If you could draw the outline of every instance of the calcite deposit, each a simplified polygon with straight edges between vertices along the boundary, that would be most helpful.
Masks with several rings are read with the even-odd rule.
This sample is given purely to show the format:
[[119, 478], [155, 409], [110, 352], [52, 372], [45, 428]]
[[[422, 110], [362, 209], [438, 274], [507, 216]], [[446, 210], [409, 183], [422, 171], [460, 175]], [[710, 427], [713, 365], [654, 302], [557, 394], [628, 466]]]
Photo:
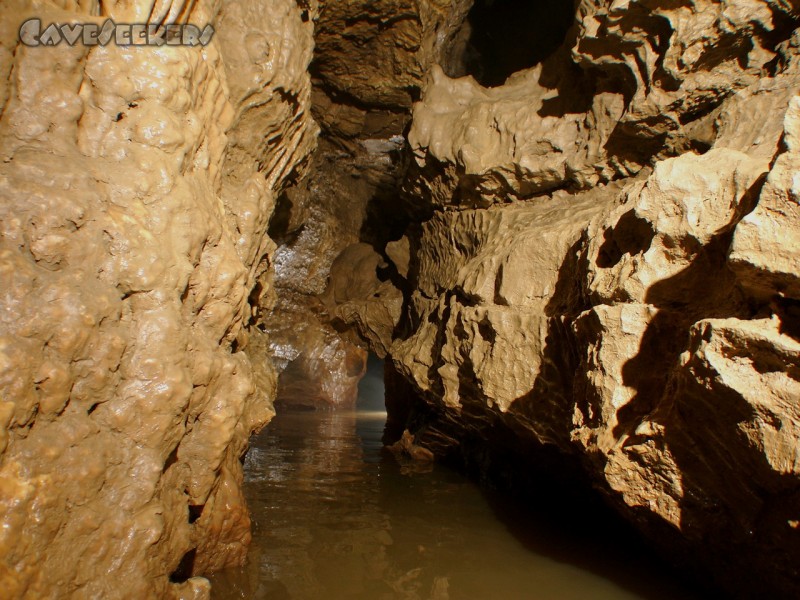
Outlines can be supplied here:
[[[251, 291], [269, 286], [266, 275], [273, 246], [264, 233], [276, 199], [289, 178], [296, 178], [315, 143], [317, 129], [309, 114], [312, 29], [292, 0], [169, 3], [127, 2], [33, 3], [9, 0], [0, 8], [0, 292], [0, 412], [3, 426], [0, 465], [0, 587], [4, 598], [97, 598], [208, 597], [208, 582], [196, 575], [244, 560], [250, 525], [240, 489], [242, 456], [250, 433], [270, 419], [273, 376], [263, 373], [259, 388], [244, 349], [257, 303]], [[48, 23], [117, 22], [214, 24], [216, 33], [207, 47], [26, 46], [17, 42], [18, 25], [29, 15]]]
[[798, 114], [796, 9], [773, 2], [620, 3], [581, 1], [563, 45], [539, 64], [511, 76], [503, 85], [487, 89], [470, 77], [454, 79], [432, 66], [408, 135], [412, 162], [403, 186], [406, 203], [433, 216], [421, 225], [409, 227], [411, 259], [403, 289], [408, 299], [401, 327], [388, 351], [392, 361], [388, 403], [394, 441], [406, 427], [415, 434], [414, 443], [474, 465], [482, 472], [514, 470], [513, 465], [492, 463], [490, 448], [502, 438], [505, 462], [514, 455], [520, 472], [555, 448], [569, 465], [578, 464], [609, 501], [677, 560], [716, 573], [718, 584], [737, 594], [764, 593], [793, 598], [800, 589], [798, 430], [800, 425], [798, 200], [795, 191]]
[[[453, 78], [475, 67], [473, 40], [481, 38], [481, 22], [459, 15], [441, 37], [450, 41], [445, 52], [428, 64], [407, 137], [409, 166], [401, 184], [407, 230], [383, 236], [383, 246], [346, 248], [333, 264], [325, 309], [377, 352], [389, 355], [390, 444], [399, 438], [490, 471], [514, 466], [491, 464], [489, 448], [502, 437], [506, 460], [516, 452], [520, 468], [555, 449], [571, 464], [577, 464], [608, 500], [674, 556], [686, 552], [695, 567], [713, 569], [721, 585], [740, 593], [757, 588], [788, 597], [797, 592], [797, 524], [800, 513], [797, 472], [798, 382], [797, 200], [794, 196], [798, 16], [790, 5], [770, 2], [632, 3], [584, 1], [563, 30], [563, 43], [540, 61], [489, 88], [470, 77]], [[405, 102], [392, 83], [408, 84], [408, 76], [391, 79], [400, 50], [390, 45], [354, 62], [370, 66], [355, 71], [344, 56], [320, 57], [317, 72], [329, 91], [321, 121], [335, 141], [345, 148], [364, 131], [365, 105], [391, 102], [398, 112]], [[349, 21], [361, 33], [374, 8]], [[394, 276], [374, 278], [382, 259]], [[321, 39], [330, 53], [346, 42]], [[380, 29], [371, 40], [374, 49], [387, 40]], [[377, 82], [367, 93], [359, 77]], [[492, 79], [485, 63], [478, 80]], [[403, 27], [414, 19], [402, 11]]]
[[[209, 586], [199, 575], [243, 560], [250, 533], [241, 494], [241, 462], [248, 436], [273, 415], [273, 401], [323, 407], [353, 404], [368, 350], [387, 358], [388, 445], [418, 456], [457, 459], [483, 476], [500, 471], [513, 483], [525, 480], [533, 465], [584, 478], [658, 546], [735, 594], [793, 598], [800, 595], [800, 190], [799, 7], [779, 0], [579, 0], [572, 6], [542, 1], [532, 11], [511, 0], [271, 0], [207, 2], [0, 2], [0, 306], [0, 584], [8, 597], [205, 597]], [[48, 22], [214, 23], [214, 39], [205, 47], [25, 46], [18, 42], [18, 25], [32, 15]]]

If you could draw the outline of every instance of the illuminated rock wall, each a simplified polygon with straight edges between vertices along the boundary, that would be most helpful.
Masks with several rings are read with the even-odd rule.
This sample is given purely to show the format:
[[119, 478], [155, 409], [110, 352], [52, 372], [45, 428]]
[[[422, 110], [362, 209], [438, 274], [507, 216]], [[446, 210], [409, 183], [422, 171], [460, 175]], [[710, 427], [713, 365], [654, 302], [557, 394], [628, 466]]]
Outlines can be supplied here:
[[[3, 2], [0, 35], [0, 408], [3, 429], [0, 463], [0, 583], [4, 597], [80, 597], [91, 598], [206, 597], [209, 589], [204, 579], [189, 577], [242, 560], [249, 540], [249, 521], [240, 490], [242, 456], [250, 433], [270, 419], [275, 377], [264, 371], [258, 387], [245, 348], [254, 311], [251, 291], [264, 279], [273, 246], [265, 234], [276, 196], [315, 146], [316, 128], [308, 113], [312, 32], [293, 0], [262, 0], [255, 2], [160, 3], [151, 11], [150, 2], [71, 2], [49, 5]], [[214, 24], [217, 33], [206, 48], [83, 46], [27, 47], [17, 43], [17, 29], [27, 15], [49, 22], [185, 23]]]

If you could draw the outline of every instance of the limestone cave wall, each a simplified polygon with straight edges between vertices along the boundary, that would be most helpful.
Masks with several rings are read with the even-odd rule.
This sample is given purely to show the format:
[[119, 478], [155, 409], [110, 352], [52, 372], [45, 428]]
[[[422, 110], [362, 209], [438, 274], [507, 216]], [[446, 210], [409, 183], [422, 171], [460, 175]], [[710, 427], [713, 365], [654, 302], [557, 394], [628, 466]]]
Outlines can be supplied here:
[[[275, 300], [267, 299], [258, 325], [270, 340], [265, 352], [279, 371], [278, 403], [328, 408], [355, 404], [358, 382], [364, 373], [368, 348], [383, 357], [391, 343], [393, 327], [402, 309], [403, 295], [393, 283], [397, 271], [384, 253], [386, 243], [401, 236], [410, 218], [399, 202], [399, 190], [406, 168], [404, 132], [408, 127], [413, 100], [418, 99], [425, 72], [435, 63], [449, 64], [448, 55], [469, 8], [469, 1], [445, 2], [426, 0], [336, 1], [306, 2], [306, 16], [315, 26], [315, 49], [310, 71], [312, 78], [312, 113], [323, 131], [309, 176], [288, 189], [279, 199], [269, 233], [278, 244], [275, 256]], [[361, 311], [371, 312], [371, 318], [360, 319]]]
[[737, 595], [794, 597], [798, 593], [800, 380], [798, 206], [795, 190], [799, 109], [797, 44], [798, 6], [775, 2], [582, 2], [576, 3], [560, 45], [503, 81], [487, 79], [475, 41], [490, 23], [467, 19], [450, 50], [450, 64], [431, 65], [411, 117], [401, 200], [410, 219], [404, 235], [385, 246], [383, 256], [397, 255], [401, 277], [393, 282], [405, 299], [399, 319], [358, 305], [348, 322], [361, 331], [392, 330], [388, 371], [389, 443], [410, 429], [415, 443], [485, 474], [498, 471], [522, 481], [528, 468], [558, 452], [564, 469], [578, 469], [617, 508], [675, 560], [716, 574], [718, 584]]
[[[459, 462], [482, 476], [502, 471], [513, 483], [543, 461], [584, 479], [674, 558], [711, 573], [733, 593], [796, 597], [800, 589], [800, 255], [798, 62], [800, 6], [784, 0], [522, 2], [514, 0], [272, 0], [208, 2], [3, 1], [0, 22], [0, 520], [0, 580], [9, 597], [207, 597], [208, 582], [196, 576], [243, 560], [250, 533], [239, 484], [247, 437], [273, 416], [273, 400], [327, 406], [353, 403], [368, 349], [387, 359], [388, 439]], [[216, 33], [208, 47], [24, 46], [18, 41], [18, 26], [28, 15], [55, 22], [215, 23]]]
[[[0, 7], [0, 413], [2, 417], [0, 444], [0, 588], [4, 598], [99, 598], [208, 597], [208, 581], [192, 576], [243, 561], [249, 539], [249, 519], [241, 492], [241, 462], [250, 432], [263, 426], [273, 414], [274, 374], [259, 363], [254, 371], [244, 349], [262, 333], [251, 327], [258, 310], [257, 292], [269, 289], [272, 242], [264, 235], [277, 197], [290, 180], [298, 179], [316, 140], [318, 128], [311, 118], [308, 68], [313, 48], [312, 29], [293, 0], [210, 2], [31, 2], [8, 0]], [[217, 31], [206, 47], [69, 46], [28, 47], [18, 42], [19, 25], [30, 16], [47, 23], [192, 23], [202, 27], [212, 21]]]

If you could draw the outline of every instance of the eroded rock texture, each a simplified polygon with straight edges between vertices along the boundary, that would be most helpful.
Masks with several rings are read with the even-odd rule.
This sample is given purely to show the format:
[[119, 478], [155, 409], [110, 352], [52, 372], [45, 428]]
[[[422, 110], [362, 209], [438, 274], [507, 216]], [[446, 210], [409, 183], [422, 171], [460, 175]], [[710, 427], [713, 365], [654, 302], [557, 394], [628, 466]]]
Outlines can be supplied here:
[[270, 232], [279, 245], [275, 260], [276, 303], [266, 311], [260, 326], [268, 334], [270, 354], [280, 373], [278, 403], [323, 407], [353, 405], [357, 397], [357, 385], [364, 372], [367, 346], [382, 356], [387, 352], [402, 309], [402, 293], [390, 282], [398, 270], [383, 250], [387, 241], [400, 238], [409, 218], [399, 208], [398, 191], [404, 170], [402, 134], [410, 118], [411, 102], [418, 96], [426, 70], [435, 62], [447, 62], [446, 55], [469, 7], [469, 1], [450, 2], [387, 0], [376, 2], [338, 1], [307, 3], [306, 15], [315, 25], [316, 54], [311, 69], [314, 81], [313, 112], [323, 131], [323, 140], [315, 157], [311, 175], [282, 195]]
[[[0, 586], [4, 597], [148, 598], [208, 596], [208, 583], [195, 575], [242, 561], [249, 538], [249, 520], [240, 489], [242, 456], [250, 433], [270, 419], [274, 374], [254, 371], [244, 352], [254, 308], [253, 290], [268, 287], [266, 276], [272, 244], [264, 234], [276, 197], [313, 148], [317, 130], [308, 113], [312, 32], [293, 0], [163, 3], [131, 2], [29, 3], [11, 0], [3, 3], [0, 33], [0, 282], [0, 412], [2, 419], [0, 470]], [[16, 42], [19, 25], [30, 14], [48, 22], [172, 22], [216, 25], [216, 36], [206, 48], [93, 46], [26, 47]]]
[[[443, 456], [456, 456], [483, 471], [504, 470], [559, 450], [565, 465], [578, 466], [610, 502], [665, 548], [714, 570], [721, 585], [740, 594], [756, 591], [794, 598], [800, 588], [798, 430], [800, 426], [798, 198], [795, 189], [798, 126], [797, 9], [779, 2], [578, 2], [562, 45], [539, 63], [488, 89], [469, 77], [454, 79], [432, 66], [409, 128], [411, 163], [403, 188], [409, 214], [430, 216], [406, 230], [407, 265], [401, 243], [385, 247], [386, 256], [397, 255], [404, 269], [396, 283], [407, 299], [391, 345], [387, 403], [395, 441], [406, 427], [416, 434], [413, 441]], [[505, 448], [501, 465], [486, 449], [494, 445]]]
[[[42, 20], [214, 21], [218, 33], [207, 48], [22, 47], [16, 31], [34, 4], [8, 0], [0, 21], [0, 259], [2, 302], [0, 337], [0, 476], [2, 588], [9, 597], [204, 597], [208, 583], [193, 575], [241, 561], [250, 533], [239, 486], [247, 435], [270, 419], [278, 368], [284, 397], [317, 406], [352, 403], [367, 348], [386, 357], [390, 431], [407, 451], [458, 457], [483, 473], [499, 469], [522, 477], [527, 463], [546, 460], [584, 476], [657, 543], [718, 575], [719, 583], [735, 591], [794, 597], [800, 594], [800, 497], [798, 449], [800, 374], [799, 192], [798, 7], [778, 0], [617, 1], [543, 2], [529, 10], [510, 0], [253, 1], [36, 3]], [[306, 162], [319, 130], [310, 117], [312, 107], [324, 138], [309, 170]]]

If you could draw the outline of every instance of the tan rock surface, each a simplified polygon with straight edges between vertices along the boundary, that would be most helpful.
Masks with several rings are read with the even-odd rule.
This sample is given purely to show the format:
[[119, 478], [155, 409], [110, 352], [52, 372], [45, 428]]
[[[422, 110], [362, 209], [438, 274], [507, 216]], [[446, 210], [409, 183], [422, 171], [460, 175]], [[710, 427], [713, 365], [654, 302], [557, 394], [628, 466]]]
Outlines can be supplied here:
[[765, 297], [777, 296], [776, 302], [800, 299], [800, 252], [800, 238], [800, 181], [797, 174], [800, 169], [800, 99], [796, 95], [792, 100], [786, 116], [786, 130], [783, 139], [787, 151], [779, 155], [768, 176], [757, 207], [737, 225], [730, 254], [731, 266], [743, 282], [744, 287], [756, 296]]
[[[242, 456], [250, 432], [270, 419], [272, 402], [256, 387], [248, 358], [230, 347], [235, 340], [244, 342], [252, 311], [248, 298], [267, 265], [270, 242], [263, 236], [276, 192], [313, 147], [315, 130], [307, 113], [311, 32], [290, 0], [263, 0], [256, 3], [165, 3], [164, 14], [202, 25], [215, 18], [216, 37], [206, 48], [93, 47], [26, 48], [17, 42], [17, 26], [34, 5], [8, 1], [2, 6], [0, 148], [2, 313], [0, 329], [0, 380], [2, 415], [0, 578], [4, 597], [208, 597], [208, 582], [188, 576], [242, 561], [249, 538], [249, 521], [240, 490]], [[38, 3], [34, 13], [45, 21], [145, 20], [152, 6], [135, 3], [49, 7]], [[241, 35], [259, 39], [241, 53]]]
[[412, 335], [396, 341], [390, 351], [395, 367], [412, 382], [418, 391], [454, 411], [490, 410], [495, 416], [510, 415], [540, 441], [565, 441], [568, 434], [561, 420], [568, 419], [569, 350], [564, 344], [565, 314], [578, 313], [586, 298], [580, 286], [579, 253], [586, 223], [609, 212], [620, 189], [610, 186], [575, 197], [561, 196], [541, 203], [439, 213], [423, 227], [415, 269], [418, 274], [410, 304]]
[[[587, 188], [599, 182], [608, 182], [617, 175], [603, 166], [605, 142], [625, 109], [621, 95], [608, 93], [596, 96], [590, 113], [566, 114], [561, 110], [550, 115], [549, 103], [563, 104], [556, 92], [540, 84], [543, 69], [541, 65], [512, 77], [503, 87], [484, 89], [471, 78], [450, 79], [436, 66], [432, 70], [421, 102], [416, 105], [409, 139], [415, 163], [406, 191], [419, 202], [427, 200], [435, 205], [482, 206], [540, 194], [566, 185]], [[568, 93], [579, 97], [581, 93], [574, 81], [567, 81]]]
[[483, 88], [471, 78], [451, 79], [434, 66], [416, 106], [409, 136], [412, 163], [404, 189], [409, 204], [428, 208], [434, 214], [411, 239], [407, 324], [390, 349], [397, 396], [386, 399], [396, 436], [409, 427], [417, 442], [441, 455], [458, 454], [482, 469], [509, 467], [491, 464], [484, 449], [496, 443], [547, 460], [549, 446], [577, 459], [615, 506], [663, 546], [713, 570], [722, 586], [741, 594], [756, 588], [789, 598], [800, 590], [800, 577], [789, 556], [796, 556], [800, 479], [796, 476], [798, 380], [797, 198], [794, 190], [797, 113], [796, 20], [787, 6], [760, 2], [695, 4], [583, 2], [563, 48], [535, 67], [512, 76], [501, 87]]
[[[648, 162], [694, 149], [708, 149], [718, 138], [722, 147], [755, 151], [768, 160], [774, 154], [781, 129], [781, 115], [792, 93], [796, 43], [787, 41], [791, 9], [780, 3], [702, 2], [695, 8], [663, 2], [605, 2], [589, 0], [580, 3], [563, 47], [536, 66], [514, 74], [503, 86], [485, 89], [471, 78], [451, 79], [435, 66], [428, 75], [421, 102], [416, 105], [409, 139], [415, 163], [405, 189], [418, 202], [480, 206], [534, 196], [559, 188], [580, 189], [638, 173]], [[764, 115], [753, 127], [736, 127], [751, 116], [743, 107], [757, 104]]]
[[[278, 377], [281, 396], [316, 406], [353, 403], [367, 348], [389, 358], [389, 425], [414, 453], [459, 454], [481, 470], [492, 469], [491, 449], [500, 447], [507, 463], [546, 460], [556, 451], [583, 471], [618, 509], [669, 551], [712, 569], [728, 589], [794, 598], [800, 593], [798, 526], [800, 522], [798, 203], [798, 10], [790, 3], [768, 0], [579, 2], [561, 48], [493, 89], [446, 76], [468, 68], [469, 37], [482, 23], [465, 22], [469, 1], [409, 0], [158, 2], [35, 4], [40, 18], [214, 21], [218, 33], [207, 48], [22, 47], [16, 30], [35, 5], [6, 0], [0, 20], [0, 453], [0, 584], [8, 597], [208, 597], [208, 582], [195, 575], [241, 561], [250, 537], [239, 463], [250, 433], [269, 420]], [[305, 159], [316, 143], [310, 104], [326, 138], [310, 170]], [[316, 28], [313, 93], [308, 74]], [[410, 106], [421, 91], [405, 145]]]
[[[746, 226], [768, 165], [760, 158], [721, 148], [700, 156], [690, 153], [658, 163], [649, 177], [625, 184], [621, 191], [601, 187], [584, 194], [487, 209], [440, 212], [424, 226], [414, 269], [417, 274], [411, 305], [412, 335], [396, 340], [390, 351], [395, 369], [408, 380], [424, 406], [398, 427], [416, 421], [419, 444], [446, 455], [468, 438], [471, 445], [492, 444], [498, 427], [510, 427], [521, 453], [527, 440], [558, 446], [565, 455], [578, 456], [612, 502], [662, 544], [693, 548], [706, 566], [715, 569], [723, 585], [749, 589], [748, 573], [761, 572], [774, 592], [785, 595], [799, 584], [793, 564], [785, 558], [797, 552], [798, 477], [794, 470], [798, 450], [797, 315], [781, 279], [758, 279], [774, 283], [770, 318], [754, 321], [749, 279], [738, 279], [725, 261], [734, 228]], [[767, 199], [784, 162], [782, 154], [771, 171], [759, 199]]]

